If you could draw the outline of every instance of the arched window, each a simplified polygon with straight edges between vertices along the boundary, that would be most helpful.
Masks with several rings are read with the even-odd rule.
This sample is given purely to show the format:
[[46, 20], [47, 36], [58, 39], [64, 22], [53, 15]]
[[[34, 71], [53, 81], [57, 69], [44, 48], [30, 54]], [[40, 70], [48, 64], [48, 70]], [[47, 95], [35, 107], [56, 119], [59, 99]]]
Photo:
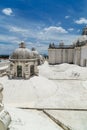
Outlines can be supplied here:
[[30, 74], [31, 76], [34, 75], [34, 65], [31, 65], [30, 68]]
[[17, 77], [22, 77], [22, 66], [18, 65], [17, 68]]

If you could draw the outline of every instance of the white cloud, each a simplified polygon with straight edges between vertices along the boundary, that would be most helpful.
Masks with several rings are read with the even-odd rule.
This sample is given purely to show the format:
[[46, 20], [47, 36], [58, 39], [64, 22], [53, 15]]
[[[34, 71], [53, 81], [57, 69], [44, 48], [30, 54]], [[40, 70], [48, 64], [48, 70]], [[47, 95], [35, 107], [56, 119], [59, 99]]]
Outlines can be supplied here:
[[55, 32], [60, 33], [68, 33], [65, 29], [61, 27], [51, 26], [47, 28], [44, 28], [44, 31], [49, 32], [50, 32], [57, 33]]
[[80, 29], [78, 29], [77, 32], [80, 32]]
[[69, 28], [68, 31], [73, 31], [75, 29], [73, 28]]
[[19, 42], [20, 40], [18, 37], [6, 35], [0, 35], [0, 42], [4, 42], [13, 43], [21, 43]]
[[61, 25], [61, 22], [59, 22], [56, 24], [57, 26]]
[[2, 11], [4, 14], [10, 16], [13, 12], [11, 8], [4, 8]]
[[70, 16], [65, 16], [65, 20], [66, 19], [70, 18]]
[[21, 38], [23, 38], [23, 40], [26, 40], [28, 38], [37, 38], [39, 36], [37, 36], [39, 32], [37, 28], [37, 30], [28, 28], [24, 28], [16, 26], [9, 26], [7, 27], [10, 33], [11, 32], [12, 32], [16, 34]]
[[[61, 40], [62, 40], [67, 44], [72, 43], [72, 42], [76, 37], [76, 35], [70, 35], [67, 30], [66, 30], [62, 27], [58, 26], [60, 27], [55, 26], [51, 26], [47, 28], [47, 27], [39, 29], [38, 31], [38, 29], [34, 30], [33, 28], [29, 29], [31, 28], [25, 28], [14, 26], [9, 26], [9, 28], [7, 28], [11, 31], [9, 32], [20, 33], [17, 35], [22, 41], [23, 39], [26, 43], [27, 41], [27, 45], [29, 42], [29, 45], [33, 46], [33, 42], [34, 44], [34, 45], [38, 46], [38, 43], [36, 43], [37, 40], [40, 44], [44, 44], [45, 47], [45, 44], [49, 44], [50, 42], [54, 42], [56, 43], [60, 41]], [[73, 28], [69, 28], [69, 31], [73, 31], [74, 30]], [[12, 40], [15, 41], [16, 41], [16, 39]]]
[[9, 31], [14, 32], [20, 32], [18, 33], [26, 32], [29, 30], [18, 27], [14, 26], [9, 26]]
[[[5, 44], [8, 43], [8, 45], [10, 45], [10, 44], [14, 46], [12, 47], [9, 46], [9, 50], [8, 48], [9, 52], [11, 52], [11, 48], [12, 50], [13, 48], [18, 46], [16, 45], [21, 42], [19, 41], [23, 41], [21, 40], [25, 41], [27, 47], [29, 48], [36, 47], [36, 49], [40, 52], [47, 52], [48, 46], [50, 42], [55, 42], [53, 43], [57, 44], [62, 40], [63, 40], [65, 44], [73, 44], [71, 43], [75, 40], [73, 39], [76, 39], [76, 35], [72, 35], [68, 33], [69, 32], [62, 27], [58, 26], [50, 26], [47, 28], [48, 27], [44, 27], [44, 28], [40, 26], [39, 30], [38, 28], [35, 29], [31, 27], [27, 28], [23, 27], [23, 29], [20, 25], [19, 27], [17, 26], [7, 25], [6, 28], [7, 30], [8, 28], [9, 32], [7, 35], [0, 35], [0, 40], [3, 44], [5, 41]], [[3, 47], [3, 49], [2, 49], [4, 53], [5, 51], [5, 50]], [[4, 47], [4, 43], [3, 46]]]
[[87, 19], [85, 18], [80, 18], [79, 20], [75, 20], [75, 23], [80, 24], [87, 24]]
[[[67, 34], [68, 33], [65, 29], [61, 27], [51, 26], [47, 28], [43, 28], [39, 30], [37, 28], [36, 30], [28, 28], [26, 29], [27, 28], [23, 28], [15, 26], [16, 27], [12, 26], [9, 26], [8, 28], [10, 32], [19, 33], [18, 37], [19, 36], [20, 37], [23, 36], [23, 40], [25, 37], [25, 41], [26, 40], [30, 38], [31, 39], [32, 38], [37, 40], [35, 41], [40, 41], [49, 42], [51, 40], [57, 40], [58, 39], [58, 35]], [[21, 33], [21, 36], [20, 35]]]
[[44, 31], [44, 29], [40, 32], [38, 32], [36, 37], [37, 41], [41, 42], [40, 43], [44, 42], [42, 43], [49, 44], [51, 42], [57, 43], [62, 40], [63, 40], [65, 44], [73, 44], [71, 43], [75, 40], [73, 39], [77, 39], [75, 38], [79, 36], [77, 35], [72, 35], [68, 33], [52, 33], [45, 28], [45, 30], [46, 30], [48, 31]]

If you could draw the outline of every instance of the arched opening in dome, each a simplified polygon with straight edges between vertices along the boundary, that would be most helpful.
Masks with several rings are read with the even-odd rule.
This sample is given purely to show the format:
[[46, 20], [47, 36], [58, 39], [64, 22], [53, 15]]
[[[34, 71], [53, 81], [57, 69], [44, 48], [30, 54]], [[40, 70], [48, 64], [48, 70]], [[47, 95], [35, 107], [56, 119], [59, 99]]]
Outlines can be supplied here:
[[39, 66], [40, 64], [40, 59], [37, 60], [38, 64]]
[[21, 65], [17, 65], [17, 77], [22, 77], [22, 66]]
[[34, 65], [31, 65], [30, 68], [30, 74], [31, 76], [34, 75]]

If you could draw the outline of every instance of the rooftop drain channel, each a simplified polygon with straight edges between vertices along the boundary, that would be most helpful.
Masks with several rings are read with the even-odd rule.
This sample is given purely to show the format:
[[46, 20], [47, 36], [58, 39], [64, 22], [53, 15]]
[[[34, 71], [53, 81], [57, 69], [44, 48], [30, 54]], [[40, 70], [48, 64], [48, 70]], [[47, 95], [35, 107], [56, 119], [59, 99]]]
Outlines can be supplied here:
[[43, 109], [43, 113], [46, 115], [54, 122], [64, 130], [73, 130], [68, 126], [67, 126], [63, 123], [57, 119], [56, 119], [51, 115], [44, 110]]

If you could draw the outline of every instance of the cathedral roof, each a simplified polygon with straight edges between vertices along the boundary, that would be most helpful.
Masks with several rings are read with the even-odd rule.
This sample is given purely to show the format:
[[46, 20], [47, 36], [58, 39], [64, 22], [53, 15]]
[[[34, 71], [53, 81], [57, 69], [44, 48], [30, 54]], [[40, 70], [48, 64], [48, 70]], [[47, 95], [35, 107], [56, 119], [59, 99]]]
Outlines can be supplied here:
[[29, 49], [25, 47], [25, 43], [23, 42], [21, 42], [19, 46], [19, 48], [18, 48], [14, 51], [10, 57], [10, 59], [32, 59], [33, 58], [33, 54]]

